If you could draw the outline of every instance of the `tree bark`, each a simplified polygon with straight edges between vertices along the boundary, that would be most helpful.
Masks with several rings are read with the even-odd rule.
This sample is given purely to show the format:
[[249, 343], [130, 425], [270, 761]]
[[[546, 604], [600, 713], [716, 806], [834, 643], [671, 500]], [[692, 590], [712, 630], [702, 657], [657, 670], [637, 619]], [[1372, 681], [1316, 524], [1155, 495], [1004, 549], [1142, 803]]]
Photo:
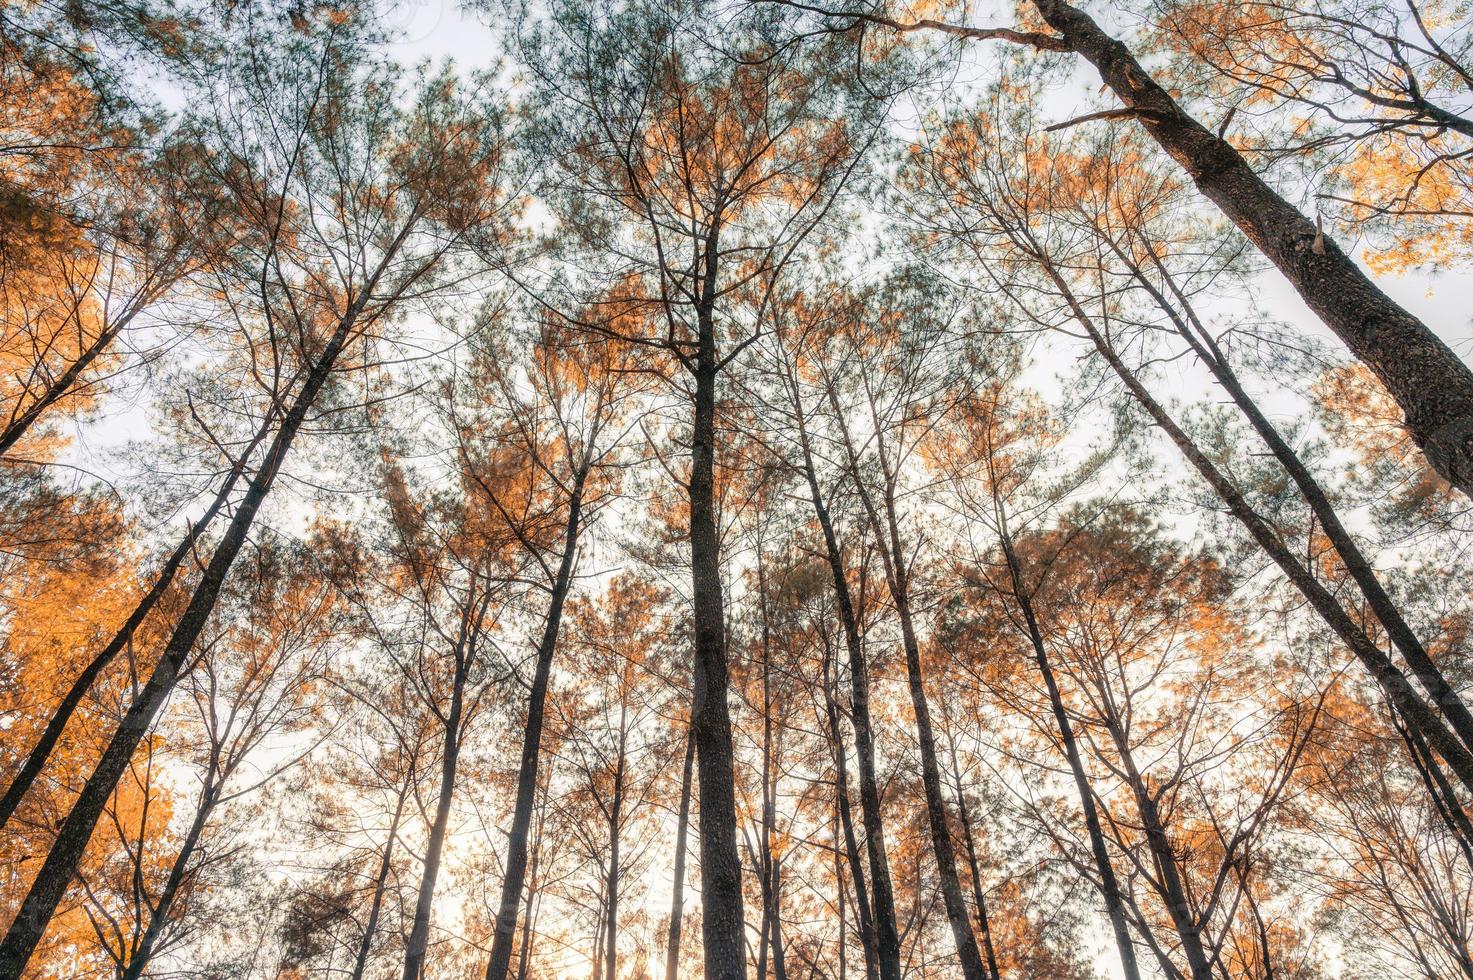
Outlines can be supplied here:
[[505, 980], [509, 968], [518, 909], [525, 880], [528, 838], [536, 792], [538, 762], [546, 696], [564, 605], [570, 588], [580, 529], [582, 497], [588, 471], [584, 466], [578, 473], [570, 500], [563, 551], [552, 589], [547, 617], [539, 643], [518, 774], [517, 793], [509, 838], [505, 872], [494, 929], [491, 951], [485, 975], [486, 980]]
[[64, 821], [12, 925], [0, 945], [0, 980], [18, 980], [73, 878], [98, 819], [138, 745], [176, 683], [182, 667], [213, 610], [223, 583], [295, 438], [351, 334], [371, 288], [343, 317], [306, 379], [251, 482], [150, 677], [126, 713]]
[[1308, 305], [1379, 378], [1406, 415], [1406, 428], [1435, 470], [1466, 495], [1473, 495], [1473, 371], [1421, 321], [1386, 296], [1318, 226], [1269, 186], [1228, 141], [1197, 122], [1149, 75], [1123, 43], [1107, 34], [1090, 16], [1063, 0], [1033, 0], [1034, 7], [1070, 48], [1093, 64], [1106, 84], [1164, 150], [1185, 169], [1198, 188], [1281, 270]]
[[428, 839], [411, 931], [407, 941], [402, 974], [403, 980], [419, 980], [424, 973], [435, 890], [454, 792], [461, 738], [461, 725], [469, 663], [466, 646], [470, 642], [468, 634], [476, 626], [467, 621], [457, 642], [450, 706], [444, 722], [441, 775], [435, 814]]
[[[887, 456], [877, 410], [872, 396], [869, 405], [876, 424], [875, 438], [883, 481], [883, 519], [868, 489], [864, 487], [853, 442], [844, 426], [844, 441], [852, 476], [873, 530], [891, 598], [899, 620], [907, 670], [908, 686], [915, 720], [929, 828], [945, 910], [965, 980], [985, 980], [986, 972], [962, 893], [940, 779], [935, 740], [910, 602], [908, 570], [899, 534], [899, 524], [894, 495], [894, 474]], [[842, 419], [836, 393], [830, 385], [829, 395]]]
[[741, 867], [736, 844], [734, 758], [728, 696], [728, 671], [714, 480], [715, 424], [715, 384], [718, 371], [711, 311], [706, 308], [699, 313], [702, 321], [699, 359], [696, 365], [691, 474], [688, 489], [695, 645], [693, 727], [697, 748], [700, 801], [700, 839], [703, 907], [702, 928], [706, 980], [743, 980], [746, 966]]
[[[867, 980], [876, 980], [880, 975], [880, 962], [873, 918], [864, 879], [862, 860], [853, 826], [848, 784], [846, 752], [831, 674], [831, 658], [827, 636], [824, 636], [823, 678], [826, 713], [835, 762], [835, 808], [841, 828], [855, 894], [856, 914], [865, 962]], [[841, 894], [840, 912], [841, 920], [843, 915]]]
[[409, 791], [409, 776], [406, 780], [399, 793], [375, 880], [369, 913], [355, 958], [350, 980], [362, 980], [366, 969], [378, 923], [388, 879], [392, 866], [392, 854], [397, 838], [399, 824]]
[[74, 681], [55, 709], [42, 733], [0, 799], [0, 829], [4, 828], [55, 749], [72, 717], [93, 685], [120, 652], [125, 649], [149, 614], [171, 585], [178, 571], [213, 521], [226, 506], [253, 452], [269, 434], [275, 410], [268, 413], [249, 444], [244, 448], [209, 506], [194, 522], [159, 571], [153, 584], [106, 646], [95, 655]]

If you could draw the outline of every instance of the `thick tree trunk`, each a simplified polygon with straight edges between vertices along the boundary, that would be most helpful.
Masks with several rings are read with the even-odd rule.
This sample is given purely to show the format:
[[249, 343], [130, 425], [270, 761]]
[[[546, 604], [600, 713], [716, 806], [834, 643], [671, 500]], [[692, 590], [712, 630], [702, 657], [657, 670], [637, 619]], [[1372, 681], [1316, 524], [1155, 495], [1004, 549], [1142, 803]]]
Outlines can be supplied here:
[[1408, 432], [1426, 454], [1430, 464], [1464, 494], [1473, 495], [1473, 372], [1425, 324], [1387, 297], [1317, 225], [1270, 187], [1231, 144], [1193, 119], [1146, 71], [1123, 43], [1108, 35], [1090, 16], [1063, 0], [1034, 0], [1034, 7], [1068, 47], [1095, 65], [1102, 79], [1158, 143], [1185, 169], [1196, 185], [1280, 269], [1310, 307], [1380, 379], [1405, 413]]
[[686, 746], [683, 767], [674, 858], [671, 911], [667, 939], [665, 967], [665, 980], [677, 980], [683, 915], [683, 899], [689, 818], [695, 751], [693, 729], [687, 727]]
[[409, 791], [408, 777], [400, 790], [375, 879], [368, 917], [358, 947], [350, 980], [362, 980], [366, 970], [378, 924], [392, 863], [393, 848], [397, 840], [399, 824]]
[[580, 528], [582, 497], [588, 471], [586, 466], [578, 472], [570, 500], [563, 551], [552, 589], [547, 617], [539, 643], [520, 760], [512, 825], [509, 836], [505, 871], [485, 980], [505, 980], [509, 968], [519, 906], [526, 873], [528, 838], [537, 785], [537, 772], [546, 696], [564, 606], [571, 584]]
[[715, 422], [715, 385], [718, 369], [710, 310], [702, 310], [700, 362], [696, 366], [691, 470], [688, 491], [691, 550], [695, 649], [693, 725], [697, 749], [700, 802], [700, 837], [703, 909], [702, 928], [706, 980], [742, 980], [746, 974], [746, 965], [741, 868], [736, 842], [734, 758], [728, 696], [728, 671], [714, 480]]
[[1093, 857], [1101, 882], [1101, 888], [1126, 980], [1140, 980], [1140, 973], [1125, 917], [1124, 902], [1108, 852], [1095, 801], [1095, 795], [1086, 773], [1073, 731], [1034, 611], [1032, 603], [1000, 504], [998, 510], [999, 538], [1008, 566], [1013, 596], [1021, 611], [1040, 675], [1044, 682], [1054, 719], [1081, 803]]
[[[820, 525], [848, 658], [851, 694], [850, 716], [854, 729], [861, 805], [874, 906], [874, 944], [879, 963], [879, 980], [901, 980], [901, 952], [881, 807], [881, 798], [876, 774], [874, 740], [869, 701], [868, 674], [857, 617], [834, 524], [818, 482], [801, 396], [793, 376], [788, 378], [803, 458], [804, 474], [817, 521]], [[862, 888], [863, 875], [855, 875], [856, 891]]]
[[261, 465], [236, 508], [235, 514], [147, 682], [127, 711], [60, 828], [52, 846], [0, 948], [0, 980], [18, 980], [73, 878], [98, 820], [140, 741], [175, 685], [183, 665], [212, 612], [225, 579], [294, 440], [352, 332], [362, 303], [346, 314], [315, 363], [274, 438]]
[[6, 825], [60, 741], [67, 725], [92, 686], [111, 663], [128, 645], [139, 628], [172, 584], [177, 572], [190, 555], [212, 522], [226, 506], [247, 465], [251, 455], [270, 433], [276, 414], [274, 410], [267, 414], [252, 439], [241, 452], [211, 503], [195, 521], [160, 569], [153, 584], [106, 646], [98, 652], [76, 678], [54, 710], [43, 732], [0, 798], [0, 830]]
[[462, 636], [455, 654], [456, 660], [450, 707], [445, 719], [441, 774], [435, 814], [426, 847], [422, 872], [411, 931], [407, 941], [401, 980], [419, 980], [424, 974], [434, 896], [454, 791], [461, 737], [461, 723], [468, 663], [465, 647], [468, 638]]

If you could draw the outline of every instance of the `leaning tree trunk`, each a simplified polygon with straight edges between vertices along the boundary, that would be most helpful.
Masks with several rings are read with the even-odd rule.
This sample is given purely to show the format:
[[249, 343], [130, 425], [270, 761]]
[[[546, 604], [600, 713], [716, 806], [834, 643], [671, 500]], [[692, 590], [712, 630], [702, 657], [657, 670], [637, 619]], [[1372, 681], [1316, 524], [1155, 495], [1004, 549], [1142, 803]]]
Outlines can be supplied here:
[[12, 925], [0, 945], [0, 980], [18, 980], [74, 877], [97, 822], [134, 753], [178, 679], [182, 667], [212, 613], [226, 577], [245, 540], [293, 442], [349, 338], [370, 291], [364, 291], [363, 299], [346, 313], [313, 366], [251, 482], [150, 677], [125, 714], [62, 825]]
[[383, 900], [392, 866], [393, 849], [397, 839], [399, 825], [409, 790], [409, 778], [401, 786], [374, 884], [369, 913], [357, 951], [353, 969], [350, 975], [351, 980], [363, 980], [381, 912]]
[[248, 463], [250, 456], [269, 434], [276, 415], [274, 406], [267, 414], [252, 439], [243, 449], [210, 504], [193, 523], [160, 569], [153, 584], [109, 642], [84, 667], [55, 708], [40, 736], [0, 799], [0, 830], [6, 825], [60, 741], [66, 727], [92, 686], [111, 663], [127, 646], [160, 599], [166, 594], [180, 568], [192, 553], [211, 523], [225, 508]]
[[1160, 146], [1185, 169], [1198, 188], [1281, 270], [1308, 305], [1379, 378], [1406, 415], [1406, 427], [1435, 470], [1466, 495], [1473, 495], [1473, 372], [1421, 321], [1386, 296], [1318, 226], [1269, 186], [1227, 140], [1212, 132], [1191, 116], [1150, 76], [1124, 44], [1104, 31], [1090, 16], [1063, 0], [1033, 0], [1033, 5], [1066, 46], [1095, 65], [1103, 81]]
[[1399, 714], [1443, 757], [1466, 788], [1473, 792], [1473, 754], [1419, 695], [1399, 667], [1375, 645], [1334, 596], [1290, 550], [1273, 528], [1255, 511], [1233, 482], [1209, 459], [1120, 358], [1046, 254], [1035, 252], [1033, 257], [1048, 276], [1097, 351], [1158, 427], [1162, 429], [1238, 520], [1368, 671]]
[[461, 738], [461, 725], [469, 663], [465, 647], [470, 640], [463, 634], [457, 641], [450, 707], [445, 719], [440, 783], [435, 813], [426, 847], [423, 866], [411, 931], [407, 941], [401, 980], [420, 980], [425, 968], [434, 896], [454, 791]]
[[1221, 347], [1199, 319], [1186, 294], [1152, 248], [1147, 254], [1181, 309], [1177, 310], [1132, 258], [1112, 241], [1110, 246], [1169, 319], [1176, 330], [1233, 401], [1298, 488], [1345, 567], [1397, 649], [1401, 651], [1414, 676], [1466, 746], [1473, 752], [1473, 714], [1430, 655], [1382, 584], [1375, 571], [1342, 521], [1325, 491], [1311, 471], [1244, 388]]
[[1039, 673], [1044, 682], [1052, 713], [1081, 803], [1092, 853], [1126, 980], [1140, 980], [1141, 976], [1125, 918], [1124, 900], [1108, 852], [1095, 801], [1095, 795], [1084, 767], [1077, 743], [1036, 617], [1002, 509], [999, 504], [998, 513], [999, 540], [1008, 566], [1012, 593], [1022, 614]]
[[[851, 703], [850, 714], [854, 729], [862, 816], [865, 832], [874, 907], [874, 952], [878, 955], [880, 980], [901, 980], [901, 951], [885, 837], [875, 760], [873, 727], [869, 706], [869, 684], [858, 621], [833, 520], [819, 485], [800, 393], [794, 376], [788, 378], [803, 458], [803, 468], [811, 502], [825, 542], [825, 556], [830, 572], [839, 617], [844, 634], [850, 672]], [[855, 875], [856, 892], [862, 887], [862, 876]]]
[[552, 589], [547, 617], [537, 651], [537, 660], [528, 703], [528, 713], [523, 739], [512, 825], [509, 836], [505, 871], [495, 924], [490, 955], [485, 975], [486, 980], [505, 980], [510, 963], [518, 909], [526, 875], [528, 840], [537, 786], [537, 772], [546, 695], [565, 602], [570, 590], [580, 528], [582, 497], [589, 469], [585, 465], [577, 474], [570, 499], [563, 551]]

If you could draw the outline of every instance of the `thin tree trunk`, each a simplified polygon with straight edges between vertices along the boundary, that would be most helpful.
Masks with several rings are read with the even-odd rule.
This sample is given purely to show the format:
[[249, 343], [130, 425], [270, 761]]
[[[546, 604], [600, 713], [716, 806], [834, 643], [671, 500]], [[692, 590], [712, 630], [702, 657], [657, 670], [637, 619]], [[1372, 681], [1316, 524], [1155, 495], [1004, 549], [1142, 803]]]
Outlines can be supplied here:
[[1032, 603], [999, 500], [997, 507], [999, 540], [1008, 566], [1013, 596], [1022, 612], [1038, 670], [1044, 682], [1055, 721], [1080, 799], [1092, 852], [1125, 977], [1129, 980], [1140, 980], [1140, 973], [1125, 918], [1124, 903], [1108, 852], [1095, 802], [1095, 796], [1086, 773], [1034, 611]]
[[0, 459], [4, 458], [34, 425], [55, 403], [71, 393], [81, 376], [108, 348], [142, 306], [138, 303], [124, 316], [99, 334], [58, 377], [47, 384], [43, 392], [23, 411], [11, 418], [0, 432]]
[[843, 439], [853, 479], [875, 535], [891, 598], [900, 624], [910, 697], [914, 713], [929, 827], [945, 910], [965, 980], [985, 980], [986, 972], [961, 889], [937, 763], [935, 738], [924, 683], [919, 647], [910, 605], [909, 581], [894, 500], [894, 474], [887, 456], [877, 410], [871, 394], [870, 403], [871, 415], [876, 423], [875, 442], [885, 483], [883, 498], [884, 510], [883, 521], [868, 490], [864, 487], [856, 453], [831, 384], [828, 391], [843, 428]]
[[966, 800], [954, 736], [948, 728], [948, 749], [951, 761], [958, 810], [977, 912], [978, 925], [990, 980], [1000, 980], [1000, 976], [985, 898], [985, 893], [969, 810]]
[[[873, 904], [874, 951], [878, 957], [880, 980], [901, 980], [901, 950], [894, 903], [894, 892], [886, 850], [881, 800], [876, 773], [873, 728], [870, 711], [868, 676], [858, 621], [835, 528], [817, 478], [801, 397], [795, 377], [789, 372], [788, 379], [803, 458], [803, 469], [814, 511], [825, 541], [825, 557], [830, 571], [839, 618], [843, 629], [850, 672], [851, 703], [850, 716], [854, 729], [862, 818], [865, 830]], [[862, 888], [863, 876], [855, 872], [856, 893]]]
[[383, 899], [392, 865], [392, 854], [397, 838], [399, 824], [409, 791], [410, 776], [406, 775], [406, 780], [400, 790], [377, 872], [368, 916], [355, 958], [354, 966], [350, 976], [352, 980], [362, 980], [367, 966], [381, 911]]
[[618, 959], [617, 942], [619, 933], [618, 924], [618, 900], [621, 875], [620, 854], [620, 844], [627, 748], [627, 693], [620, 707], [620, 734], [613, 788], [613, 796], [609, 811], [609, 855], [607, 891], [605, 939], [607, 946], [605, 961], [605, 980], [616, 980]]
[[294, 440], [352, 332], [362, 305], [372, 291], [371, 284], [357, 304], [345, 315], [312, 368], [250, 484], [148, 681], [130, 706], [68, 814], [0, 948], [0, 980], [18, 980], [73, 878], [98, 820], [140, 741], [175, 685], [183, 665], [212, 612], [225, 579]]
[[1231, 144], [1196, 121], [1147, 72], [1123, 43], [1107, 34], [1089, 15], [1063, 0], [1035, 0], [1033, 5], [1069, 48], [1095, 65], [1102, 79], [1162, 148], [1185, 169], [1196, 185], [1281, 270], [1309, 306], [1379, 378], [1405, 413], [1407, 429], [1426, 455], [1430, 464], [1464, 494], [1473, 495], [1473, 372], [1425, 324], [1386, 296], [1318, 226], [1269, 186]]
[[540, 741], [544, 720], [544, 705], [566, 597], [570, 590], [580, 528], [582, 497], [588, 470], [586, 466], [578, 472], [570, 500], [563, 551], [552, 589], [547, 617], [539, 643], [518, 774], [517, 793], [509, 838], [505, 872], [485, 980], [506, 980], [516, 928], [517, 911], [523, 888], [527, 862], [527, 844], [536, 792]]
[[1200, 926], [1192, 910], [1180, 872], [1180, 860], [1168, 834], [1155, 799], [1150, 793], [1136, 765], [1133, 753], [1117, 718], [1111, 712], [1106, 721], [1135, 801], [1137, 811], [1155, 867], [1160, 893], [1189, 965], [1193, 980], [1212, 980], [1211, 964], [1203, 946]]
[[1171, 320], [1175, 328], [1237, 406], [1297, 486], [1347, 570], [1434, 705], [1438, 705], [1464, 744], [1473, 752], [1473, 714], [1428, 653], [1383, 586], [1378, 576], [1343, 523], [1318, 480], [1245, 390], [1218, 344], [1196, 315], [1195, 310], [1153, 248], [1149, 252], [1153, 263], [1182, 310], [1180, 314], [1134, 262], [1112, 243], [1113, 247], [1131, 268], [1132, 273]]
[[695, 756], [695, 743], [693, 729], [687, 726], [686, 745], [683, 767], [674, 859], [671, 912], [667, 940], [665, 970], [665, 980], [676, 980], [678, 971], [683, 913], [683, 896], [692, 781]]
[[413, 922], [407, 942], [402, 974], [403, 980], [419, 980], [424, 973], [433, 905], [433, 900], [454, 791], [461, 737], [461, 723], [468, 668], [467, 633], [476, 627], [468, 622], [457, 642], [456, 662], [449, 710], [445, 720], [440, 783], [435, 814], [427, 844]]
[[856, 913], [865, 961], [867, 980], [876, 980], [880, 975], [880, 960], [869, 899], [864, 880], [862, 861], [853, 826], [848, 786], [846, 750], [844, 743], [831, 673], [830, 645], [825, 634], [824, 642], [823, 679], [827, 719], [835, 762], [835, 807], [842, 830], [846, 854], [849, 860], [855, 893]]
[[174, 903], [184, 882], [187, 871], [205, 827], [218, 799], [219, 757], [217, 749], [211, 753], [208, 772], [194, 816], [181, 842], [158, 900], [150, 911], [148, 924], [141, 940], [121, 975], [119, 980], [138, 980], [154, 956], [158, 942], [168, 924]]

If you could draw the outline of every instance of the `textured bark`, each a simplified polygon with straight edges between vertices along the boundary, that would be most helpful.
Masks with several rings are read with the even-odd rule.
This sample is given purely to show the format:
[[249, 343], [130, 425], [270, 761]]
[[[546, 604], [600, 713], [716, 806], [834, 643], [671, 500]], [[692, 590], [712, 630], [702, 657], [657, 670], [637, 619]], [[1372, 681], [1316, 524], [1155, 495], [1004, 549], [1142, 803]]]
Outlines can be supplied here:
[[667, 937], [665, 969], [665, 980], [677, 980], [683, 915], [683, 898], [692, 782], [695, 754], [695, 743], [692, 729], [687, 728], [686, 747], [683, 767], [674, 858], [671, 913]]
[[[823, 673], [826, 715], [835, 763], [835, 808], [844, 843], [844, 853], [848, 861], [855, 894], [856, 914], [868, 980], [876, 980], [880, 975], [880, 959], [870, 901], [866, 888], [862, 860], [853, 826], [848, 781], [847, 758], [831, 674], [830, 643], [825, 635]], [[843, 917], [841, 894], [840, 908], [841, 926]]]
[[586, 467], [579, 470], [570, 500], [562, 555], [552, 588], [547, 616], [539, 643], [519, 766], [517, 789], [503, 881], [485, 980], [505, 980], [509, 969], [519, 905], [525, 880], [529, 834], [537, 784], [537, 774], [546, 695], [566, 597], [570, 589], [581, 523], [582, 496], [588, 471]]
[[262, 464], [254, 476], [149, 679], [130, 706], [60, 828], [54, 842], [0, 948], [0, 979], [18, 980], [72, 880], [101, 813], [152, 721], [176, 684], [185, 661], [213, 611], [225, 579], [294, 440], [352, 332], [362, 303], [346, 314], [315, 363], [271, 443]]
[[[960, 883], [942, 788], [935, 739], [910, 601], [910, 581], [900, 534], [895, 499], [894, 471], [887, 456], [878, 413], [871, 392], [870, 411], [877, 424], [874, 438], [884, 482], [882, 515], [862, 481], [858, 458], [846, 426], [843, 438], [851, 472], [875, 536], [893, 606], [899, 620], [907, 670], [908, 685], [915, 721], [930, 834], [945, 910], [965, 980], [986, 980], [986, 971], [971, 923]], [[832, 385], [828, 390], [836, 412], [841, 413]]]
[[703, 910], [702, 929], [706, 980], [738, 980], [745, 977], [746, 965], [741, 868], [736, 843], [734, 760], [728, 696], [728, 670], [718, 534], [714, 501], [715, 389], [717, 366], [710, 310], [702, 310], [700, 363], [696, 366], [691, 472], [688, 490], [692, 569], [695, 656], [693, 718], [699, 776], [701, 865]]
[[1109, 35], [1087, 14], [1063, 0], [1034, 0], [1034, 7], [1068, 47], [1095, 65], [1102, 79], [1159, 145], [1185, 169], [1198, 188], [1277, 266], [1309, 306], [1376, 375], [1404, 412], [1408, 431], [1435, 470], [1465, 494], [1473, 495], [1473, 372], [1424, 323], [1387, 297], [1317, 225], [1269, 186], [1231, 144], [1193, 119], [1146, 71], [1123, 43]]

